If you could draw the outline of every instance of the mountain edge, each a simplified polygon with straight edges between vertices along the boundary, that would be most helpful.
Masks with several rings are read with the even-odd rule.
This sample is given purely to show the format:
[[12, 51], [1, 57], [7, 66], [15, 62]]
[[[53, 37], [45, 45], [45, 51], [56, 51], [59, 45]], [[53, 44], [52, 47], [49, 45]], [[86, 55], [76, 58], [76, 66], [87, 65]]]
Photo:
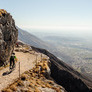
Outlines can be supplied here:
[[51, 76], [57, 83], [58, 84], [64, 87], [67, 92], [92, 92], [92, 82], [89, 78], [78, 72], [68, 65], [62, 61], [60, 60], [55, 56], [46, 50], [44, 49], [38, 48], [31, 46], [32, 49], [36, 51], [44, 54], [48, 56], [50, 60], [51, 64], [50, 71], [51, 69]]

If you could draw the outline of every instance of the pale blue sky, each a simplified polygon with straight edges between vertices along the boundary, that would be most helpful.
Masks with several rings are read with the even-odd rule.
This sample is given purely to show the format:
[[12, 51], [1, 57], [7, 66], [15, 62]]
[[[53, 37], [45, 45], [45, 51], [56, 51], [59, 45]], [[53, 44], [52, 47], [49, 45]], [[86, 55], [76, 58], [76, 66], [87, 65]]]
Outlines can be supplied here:
[[22, 28], [29, 29], [33, 28], [52, 29], [72, 30], [76, 29], [77, 30], [91, 30], [92, 32], [92, 0], [0, 0], [0, 6], [1, 10], [3, 8], [9, 12], [10, 12], [14, 19], [15, 19], [16, 25]]

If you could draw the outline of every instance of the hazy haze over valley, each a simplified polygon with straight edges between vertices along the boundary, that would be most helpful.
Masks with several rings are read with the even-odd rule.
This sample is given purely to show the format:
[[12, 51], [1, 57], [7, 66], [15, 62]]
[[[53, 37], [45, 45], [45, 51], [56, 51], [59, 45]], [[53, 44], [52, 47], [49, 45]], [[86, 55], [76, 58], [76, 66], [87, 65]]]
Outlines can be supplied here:
[[40, 30], [34, 29], [30, 31], [30, 32], [44, 41], [47, 42], [53, 46], [51, 47], [55, 46], [56, 48], [52, 51], [55, 55], [63, 60], [65, 61], [63, 62], [66, 62], [71, 65], [80, 72], [85, 73], [87, 73], [92, 76], [92, 71], [91, 73], [92, 69], [92, 44], [91, 40], [92, 36], [91, 38], [92, 32], [90, 31], [82, 31], [84, 30], [78, 31], [65, 31], [67, 30], [63, 31], [57, 30], [58, 31], [53, 30], [49, 29], [51, 30]]

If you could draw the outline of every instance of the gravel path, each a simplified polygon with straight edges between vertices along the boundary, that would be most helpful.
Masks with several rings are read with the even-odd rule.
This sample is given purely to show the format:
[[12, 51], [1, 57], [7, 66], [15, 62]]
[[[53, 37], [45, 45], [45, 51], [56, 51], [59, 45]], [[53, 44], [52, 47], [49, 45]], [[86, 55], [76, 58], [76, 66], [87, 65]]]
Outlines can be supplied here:
[[[14, 71], [9, 74], [5, 75], [2, 74], [6, 74], [4, 73], [9, 72], [9, 68], [8, 67], [0, 71], [0, 92], [1, 92], [2, 89], [6, 87], [10, 84], [17, 78], [19, 77], [19, 63], [20, 61], [20, 65], [21, 69], [20, 67], [21, 74], [26, 71], [32, 68], [34, 68], [32, 67], [36, 64], [32, 63], [36, 60], [36, 55], [30, 54], [30, 53], [16, 52], [16, 55], [18, 59], [18, 62], [16, 63], [16, 67]], [[40, 54], [38, 54], [38, 60], [42, 59], [40, 58]]]

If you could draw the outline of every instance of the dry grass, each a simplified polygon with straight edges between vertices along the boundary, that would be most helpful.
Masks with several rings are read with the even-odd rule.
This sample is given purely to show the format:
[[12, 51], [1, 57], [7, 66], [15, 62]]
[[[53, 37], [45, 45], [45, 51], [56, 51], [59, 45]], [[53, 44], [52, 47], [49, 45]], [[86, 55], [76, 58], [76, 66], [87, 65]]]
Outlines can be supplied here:
[[1, 91], [3, 92], [14, 92], [10, 89], [5, 89], [3, 90]]
[[26, 80], [28, 79], [28, 75], [26, 74], [22, 74], [21, 76], [21, 80], [25, 81]]
[[36, 87], [35, 86], [35, 91], [33, 92], [42, 92]]
[[40, 67], [36, 67], [34, 70], [35, 73], [39, 73], [40, 71]]
[[41, 85], [37, 84], [35, 84], [35, 87], [41, 87]]
[[50, 84], [46, 83], [45, 86], [49, 88], [53, 88], [52, 87]]
[[40, 85], [41, 83], [41, 79], [40, 81], [39, 79], [35, 82]]
[[40, 73], [44, 74], [45, 72], [45, 70], [41, 70], [43, 71]]
[[30, 82], [29, 87], [34, 88], [34, 84], [32, 82], [31, 84]]
[[42, 84], [41, 85], [42, 88], [46, 88], [46, 86]]
[[17, 91], [17, 87], [15, 85], [11, 85], [13, 86], [10, 86], [10, 89], [13, 91]]
[[2, 16], [2, 13], [0, 11], [0, 16]]
[[43, 67], [43, 63], [41, 62], [42, 63], [38, 63], [37, 65]]
[[26, 71], [23, 73], [28, 74], [29, 74], [29, 71]]
[[30, 84], [31, 83], [35, 85], [36, 83], [36, 81], [34, 80], [30, 80]]
[[2, 15], [7, 13], [6, 10], [2, 9], [0, 9], [0, 16], [2, 16]]
[[[49, 80], [50, 81], [46, 80], [46, 77], [45, 79], [44, 75], [48, 67], [48, 62], [44, 61], [45, 62], [42, 61], [40, 62], [32, 69], [28, 71], [25, 71], [25, 73], [21, 75], [21, 80], [19, 80], [12, 84], [9, 88], [9, 89], [13, 91], [17, 91], [17, 86], [19, 88], [24, 87], [24, 84], [27, 80], [29, 83], [27, 86], [27, 91], [25, 92], [41, 92], [39, 89], [39, 87], [46, 88], [51, 88], [55, 90], [57, 92], [61, 92], [59, 87], [55, 88], [57, 87], [54, 87], [54, 82]], [[40, 78], [39, 76], [40, 73]], [[23, 89], [22, 91], [24, 92]], [[41, 71], [40, 69], [41, 67]]]
[[34, 77], [35, 77], [35, 73], [32, 73], [31, 76]]
[[17, 86], [24, 86], [24, 85], [23, 81], [19, 80], [17, 82]]
[[50, 83], [48, 84], [54, 85], [54, 82], [50, 80], [46, 82]]

